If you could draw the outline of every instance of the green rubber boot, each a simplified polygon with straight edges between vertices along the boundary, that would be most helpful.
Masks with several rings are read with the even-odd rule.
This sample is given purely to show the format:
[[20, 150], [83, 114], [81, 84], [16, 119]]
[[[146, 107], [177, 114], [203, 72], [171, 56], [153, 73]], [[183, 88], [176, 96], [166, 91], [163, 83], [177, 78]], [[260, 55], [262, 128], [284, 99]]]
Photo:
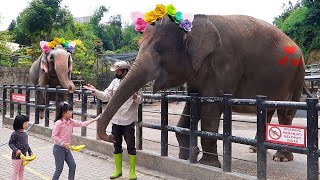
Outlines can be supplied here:
[[137, 176], [135, 172], [136, 162], [136, 155], [129, 155], [129, 162], [130, 166], [129, 179], [132, 180], [136, 180], [137, 178]]
[[110, 177], [110, 179], [115, 179], [121, 176], [122, 176], [122, 153], [118, 153], [120, 154], [114, 154], [115, 167], [115, 171], [113, 173]]

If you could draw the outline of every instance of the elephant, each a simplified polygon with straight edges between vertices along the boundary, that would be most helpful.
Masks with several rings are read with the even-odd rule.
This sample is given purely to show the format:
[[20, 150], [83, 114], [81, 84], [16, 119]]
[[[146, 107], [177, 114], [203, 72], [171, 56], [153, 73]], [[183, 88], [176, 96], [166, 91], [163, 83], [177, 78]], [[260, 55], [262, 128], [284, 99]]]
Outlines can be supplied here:
[[[107, 105], [98, 121], [97, 132], [101, 140], [112, 141], [112, 135], [106, 135], [106, 128], [110, 120], [119, 108], [131, 95], [150, 81], [154, 81], [153, 88], [154, 93], [160, 90], [178, 86], [186, 83], [188, 93], [196, 93], [200, 96], [207, 97], [221, 97], [225, 94], [232, 94], [232, 98], [255, 99], [257, 95], [267, 96], [268, 100], [280, 101], [299, 101], [304, 87], [305, 65], [301, 50], [294, 41], [276, 27], [264, 21], [245, 15], [194, 15], [191, 32], [184, 31], [169, 18], [165, 17], [153, 25], [149, 25], [142, 35], [139, 41], [139, 48], [136, 59], [127, 75]], [[223, 111], [223, 106], [211, 103], [201, 103], [198, 114], [202, 131], [218, 132], [220, 117]], [[201, 138], [201, 145], [204, 152], [199, 162], [200, 163], [217, 167], [222, 167], [217, 155], [217, 139]], [[267, 109], [267, 118], [265, 122], [269, 123], [273, 114], [277, 111], [279, 124], [291, 125], [296, 110], [290, 109]], [[189, 159], [189, 136], [175, 133], [180, 147], [179, 152], [179, 159]], [[277, 151], [273, 160], [288, 161], [293, 159], [292, 152]], [[242, 113], [256, 113], [256, 106], [234, 106], [232, 111]], [[190, 129], [190, 119], [186, 116], [181, 116], [177, 126]], [[182, 114], [190, 114], [190, 106], [187, 102]]]
[[[40, 87], [44, 87], [47, 85], [52, 88], [60, 86], [66, 89], [72, 94], [75, 90], [75, 84], [71, 81], [72, 63], [72, 58], [71, 53], [67, 51], [64, 47], [60, 45], [56, 45], [55, 47], [46, 51], [42, 53], [38, 59], [34, 61], [29, 71], [30, 80], [33, 85], [39, 85]], [[38, 104], [44, 104], [44, 93], [39, 93]], [[66, 100], [68, 95], [64, 94], [61, 96], [61, 100]], [[55, 94], [50, 94], [50, 100], [55, 100]], [[43, 109], [40, 112], [40, 118], [43, 118]]]

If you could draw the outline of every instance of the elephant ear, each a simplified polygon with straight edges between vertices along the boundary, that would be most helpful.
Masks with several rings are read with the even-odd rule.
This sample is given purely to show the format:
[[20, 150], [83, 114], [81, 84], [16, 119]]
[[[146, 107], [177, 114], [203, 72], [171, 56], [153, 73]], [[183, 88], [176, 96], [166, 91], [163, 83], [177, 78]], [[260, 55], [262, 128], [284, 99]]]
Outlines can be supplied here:
[[221, 40], [220, 35], [217, 29], [216, 28], [208, 18], [206, 15], [197, 15], [192, 22], [193, 26], [190, 33], [189, 31], [186, 36], [186, 44], [188, 51], [189, 55], [191, 56], [193, 69], [196, 71], [199, 69], [204, 59], [219, 46], [221, 45]]
[[44, 73], [48, 73], [48, 63], [46, 59], [46, 54], [42, 54], [40, 57], [40, 65], [41, 69], [42, 69], [46, 72]]

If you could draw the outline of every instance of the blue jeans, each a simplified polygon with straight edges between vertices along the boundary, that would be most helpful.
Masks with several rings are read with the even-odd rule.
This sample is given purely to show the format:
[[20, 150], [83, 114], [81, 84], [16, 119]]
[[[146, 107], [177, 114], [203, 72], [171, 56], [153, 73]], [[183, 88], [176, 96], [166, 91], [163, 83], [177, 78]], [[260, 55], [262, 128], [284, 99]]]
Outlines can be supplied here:
[[76, 165], [72, 154], [71, 151], [66, 149], [66, 148], [56, 145], [54, 145], [53, 148], [53, 153], [55, 160], [55, 167], [56, 167], [52, 180], [58, 180], [62, 172], [64, 164], [64, 162], [65, 160], [69, 168], [69, 171], [68, 180], [73, 180], [75, 179], [75, 175]]

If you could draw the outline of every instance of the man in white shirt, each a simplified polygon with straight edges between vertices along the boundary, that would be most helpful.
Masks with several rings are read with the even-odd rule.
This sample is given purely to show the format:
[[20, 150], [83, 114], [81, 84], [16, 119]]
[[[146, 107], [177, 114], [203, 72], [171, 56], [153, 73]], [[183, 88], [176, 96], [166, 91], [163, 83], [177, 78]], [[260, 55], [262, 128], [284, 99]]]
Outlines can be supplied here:
[[[135, 171], [136, 158], [135, 137], [135, 123], [138, 118], [138, 105], [142, 103], [143, 95], [141, 91], [139, 91], [132, 95], [120, 108], [111, 120], [112, 126], [112, 134], [115, 140], [114, 145], [115, 170], [109, 179], [114, 179], [120, 177], [122, 174], [122, 136], [126, 140], [129, 157], [130, 168], [129, 179], [137, 179]], [[119, 86], [122, 80], [126, 75], [130, 67], [130, 65], [124, 61], [118, 61], [109, 69], [116, 72], [116, 77], [104, 91], [97, 90], [93, 85], [87, 84], [84, 88], [92, 91], [93, 95], [105, 102], [108, 102], [112, 97], [112, 96]]]

